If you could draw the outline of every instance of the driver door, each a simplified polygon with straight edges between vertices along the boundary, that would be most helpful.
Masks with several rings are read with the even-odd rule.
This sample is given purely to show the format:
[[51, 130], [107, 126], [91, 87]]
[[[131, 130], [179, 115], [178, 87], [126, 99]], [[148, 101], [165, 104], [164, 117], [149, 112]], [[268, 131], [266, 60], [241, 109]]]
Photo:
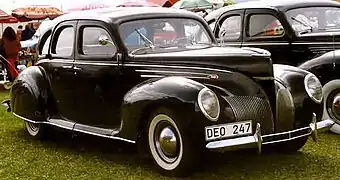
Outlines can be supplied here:
[[75, 63], [76, 71], [75, 80], [76, 78], [76, 95], [75, 93], [76, 104], [75, 113], [78, 114], [76, 121], [75, 129], [78, 129], [92, 132], [100, 134], [111, 135], [113, 129], [118, 129], [121, 123], [120, 116], [120, 107], [124, 93], [122, 92], [124, 79], [122, 77], [121, 69], [116, 58], [117, 48], [114, 44], [109, 43], [105, 45], [99, 44], [99, 37], [106, 36], [109, 41], [115, 42], [111, 33], [110, 26], [102, 22], [97, 21], [83, 20], [84, 21], [79, 21], [77, 29], [77, 50]]

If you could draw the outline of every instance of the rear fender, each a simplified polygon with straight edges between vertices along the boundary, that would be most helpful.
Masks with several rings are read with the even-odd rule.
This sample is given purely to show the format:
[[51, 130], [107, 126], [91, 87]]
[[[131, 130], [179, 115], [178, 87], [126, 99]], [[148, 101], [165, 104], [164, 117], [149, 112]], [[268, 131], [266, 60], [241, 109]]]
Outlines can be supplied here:
[[10, 91], [10, 98], [11, 108], [12, 112], [22, 117], [29, 119], [33, 121], [45, 121], [47, 113], [49, 88], [49, 84], [45, 77], [45, 73], [43, 69], [37, 66], [31, 66], [20, 73], [13, 83], [12, 87]]

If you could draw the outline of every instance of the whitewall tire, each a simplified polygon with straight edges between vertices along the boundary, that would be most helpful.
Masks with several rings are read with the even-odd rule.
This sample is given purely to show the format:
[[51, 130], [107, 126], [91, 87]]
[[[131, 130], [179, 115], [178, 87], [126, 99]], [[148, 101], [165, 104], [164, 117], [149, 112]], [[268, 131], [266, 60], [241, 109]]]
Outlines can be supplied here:
[[324, 120], [327, 119], [332, 119], [335, 123], [331, 129], [329, 130], [335, 133], [340, 134], [340, 105], [338, 110], [336, 107], [337, 106], [334, 106], [335, 101], [338, 99], [338, 103], [340, 103], [340, 80], [332, 80], [323, 86], [324, 100], [324, 106], [322, 119]]
[[188, 135], [183, 132], [187, 129], [182, 125], [180, 116], [176, 116], [175, 113], [169, 110], [164, 109], [156, 111], [151, 117], [148, 128], [148, 141], [149, 151], [153, 159], [155, 164], [158, 168], [162, 174], [166, 174], [172, 176], [185, 176], [191, 174], [193, 168], [193, 164], [195, 159], [195, 155], [197, 152], [192, 146], [194, 139], [189, 140]]
[[35, 139], [42, 139], [46, 137], [47, 135], [46, 128], [47, 128], [45, 124], [34, 123], [25, 121], [25, 125], [26, 131], [28, 134], [30, 136]]

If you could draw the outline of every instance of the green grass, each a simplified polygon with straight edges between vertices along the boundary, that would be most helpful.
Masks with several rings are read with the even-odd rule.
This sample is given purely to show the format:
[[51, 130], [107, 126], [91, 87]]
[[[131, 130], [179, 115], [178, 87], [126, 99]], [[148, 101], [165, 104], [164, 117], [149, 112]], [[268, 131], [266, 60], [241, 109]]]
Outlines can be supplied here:
[[[2, 106], [0, 109], [0, 179], [83, 179], [151, 179], [158, 180], [167, 178], [160, 175], [153, 169], [152, 163], [138, 156], [135, 150], [135, 146], [116, 141], [85, 135], [81, 135], [68, 132], [55, 132], [53, 137], [49, 140], [43, 141], [31, 140], [26, 134], [24, 130], [23, 122], [6, 111]], [[203, 164], [199, 171], [186, 179], [230, 179], [234, 180], [243, 179], [259, 179], [263, 180], [290, 179], [304, 179], [308, 180], [339, 179], [340, 171], [340, 136], [329, 133], [320, 135], [318, 143], [313, 143], [310, 139], [301, 152], [292, 155], [266, 154], [258, 155], [253, 151], [232, 152], [221, 154], [218, 153], [207, 156], [208, 161]], [[0, 100], [4, 99], [8, 96], [6, 92], [0, 92]]]

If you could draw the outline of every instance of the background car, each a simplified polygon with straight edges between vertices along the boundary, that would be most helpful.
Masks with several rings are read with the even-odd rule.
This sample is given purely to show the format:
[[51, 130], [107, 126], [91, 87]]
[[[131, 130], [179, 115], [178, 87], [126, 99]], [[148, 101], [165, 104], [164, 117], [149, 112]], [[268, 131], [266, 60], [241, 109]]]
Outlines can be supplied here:
[[228, 46], [245, 47], [255, 47], [268, 50], [271, 54], [274, 63], [285, 64], [292, 65], [311, 72], [319, 78], [323, 86], [324, 98], [324, 106], [323, 119], [333, 119], [336, 123], [331, 130], [336, 133], [340, 133], [340, 110], [338, 105], [340, 98], [340, 55], [339, 50], [340, 30], [340, 23], [338, 14], [340, 13], [340, 3], [330, 0], [314, 0], [294, 1], [288, 0], [282, 1], [264, 0], [241, 3], [221, 8], [208, 14], [205, 18], [214, 31], [214, 34], [221, 44]]
[[[225, 150], [240, 149], [252, 147], [261, 152], [262, 146], [283, 152], [294, 152], [303, 147], [310, 135], [316, 141], [316, 131], [329, 128], [334, 122], [327, 120], [321, 121], [322, 91], [318, 78], [309, 72], [294, 67], [283, 65], [273, 66], [268, 52], [254, 48], [237, 48], [219, 47], [207, 23], [200, 16], [188, 11], [162, 8], [125, 8], [105, 9], [67, 14], [55, 19], [53, 27], [41, 36], [38, 45], [40, 59], [35, 66], [30, 67], [21, 72], [13, 83], [10, 94], [10, 100], [4, 102], [12, 113], [25, 121], [27, 133], [35, 138], [42, 138], [51, 132], [50, 127], [55, 126], [70, 130], [146, 146], [158, 169], [168, 175], [189, 175], [201, 159], [201, 154], [207, 150]], [[160, 31], [165, 29], [176, 35], [166, 36], [166, 41], [160, 41]]]

